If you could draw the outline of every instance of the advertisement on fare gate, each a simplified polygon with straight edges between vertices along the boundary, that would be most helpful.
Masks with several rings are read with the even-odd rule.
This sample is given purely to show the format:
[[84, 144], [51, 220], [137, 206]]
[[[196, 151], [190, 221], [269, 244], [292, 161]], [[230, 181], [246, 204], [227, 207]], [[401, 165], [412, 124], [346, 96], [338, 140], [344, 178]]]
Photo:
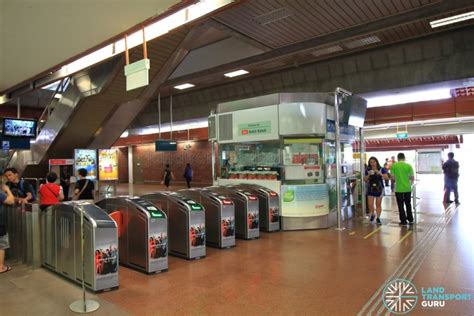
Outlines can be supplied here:
[[74, 158], [75, 164], [74, 164], [76, 176], [78, 171], [78, 170], [82, 168], [87, 170], [87, 178], [91, 180], [96, 179], [97, 173], [97, 155], [96, 150], [86, 149], [75, 149], [75, 153]]
[[119, 258], [118, 257], [118, 249], [117, 244], [110, 244], [96, 247], [95, 252], [95, 270], [97, 278], [104, 277], [108, 276], [108, 275], [117, 273], [118, 271]]
[[106, 180], [118, 180], [118, 153], [116, 149], [103, 149], [98, 151], [99, 173], [99, 180], [103, 181]]

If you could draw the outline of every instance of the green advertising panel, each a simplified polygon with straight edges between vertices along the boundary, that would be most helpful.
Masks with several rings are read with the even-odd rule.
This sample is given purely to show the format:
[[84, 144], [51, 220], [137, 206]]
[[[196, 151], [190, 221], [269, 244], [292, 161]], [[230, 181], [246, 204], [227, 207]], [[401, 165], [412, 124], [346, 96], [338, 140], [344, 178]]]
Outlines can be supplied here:
[[281, 188], [281, 201], [282, 215], [290, 217], [305, 217], [325, 215], [329, 213], [329, 190], [327, 184], [313, 184], [311, 185], [283, 185]]

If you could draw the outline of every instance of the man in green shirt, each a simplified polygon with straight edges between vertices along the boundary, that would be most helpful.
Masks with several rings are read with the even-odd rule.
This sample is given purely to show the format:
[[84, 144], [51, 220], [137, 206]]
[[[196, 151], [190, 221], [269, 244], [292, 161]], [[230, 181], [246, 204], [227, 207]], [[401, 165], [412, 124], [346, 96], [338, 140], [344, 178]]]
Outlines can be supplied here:
[[[398, 153], [397, 158], [398, 162], [394, 163], [390, 168], [391, 176], [395, 181], [395, 192], [399, 213], [400, 222], [399, 225], [413, 224], [413, 219], [411, 203], [411, 186], [414, 179], [414, 174], [413, 169], [411, 165], [405, 162], [405, 155], [402, 153]], [[406, 213], [405, 210], [405, 205], [406, 207]]]

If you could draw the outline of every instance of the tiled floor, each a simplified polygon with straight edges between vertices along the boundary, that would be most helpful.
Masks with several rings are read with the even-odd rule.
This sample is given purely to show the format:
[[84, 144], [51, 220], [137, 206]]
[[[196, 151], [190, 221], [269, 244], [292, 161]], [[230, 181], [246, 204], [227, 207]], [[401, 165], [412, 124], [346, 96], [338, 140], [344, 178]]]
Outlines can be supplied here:
[[[395, 278], [415, 273], [411, 279], [418, 289], [443, 286], [447, 292], [459, 292], [474, 293], [474, 236], [472, 229], [474, 214], [468, 203], [462, 203], [446, 227], [441, 229], [449, 216], [442, 204], [438, 186], [432, 186], [443, 179], [425, 176], [420, 183], [419, 191], [422, 198], [418, 214], [419, 224], [413, 227], [399, 227], [396, 206], [390, 196], [384, 199], [383, 227], [379, 230], [365, 219], [355, 219], [345, 223], [345, 231], [328, 230], [284, 232], [265, 234], [258, 240], [246, 241], [238, 240], [235, 248], [224, 250], [207, 248], [207, 258], [191, 261], [170, 257], [168, 272], [150, 276], [122, 267], [120, 271], [120, 286], [118, 290], [89, 296], [100, 301], [101, 307], [97, 315], [122, 314], [143, 315], [221, 315], [356, 315], [368, 303], [383, 307], [379, 296], [369, 300], [394, 272], [400, 272]], [[30, 270], [23, 266], [16, 266], [12, 272], [0, 276], [0, 315], [67, 315], [69, 303], [80, 297], [80, 288], [44, 270]], [[474, 300], [462, 302], [447, 302], [444, 309], [424, 309], [419, 304], [412, 313], [418, 315], [474, 315]], [[130, 193], [137, 194], [159, 190], [162, 186], [139, 185], [135, 186], [119, 185], [118, 194]], [[467, 201], [468, 192], [461, 191], [461, 201]], [[405, 258], [414, 258], [408, 264]]]

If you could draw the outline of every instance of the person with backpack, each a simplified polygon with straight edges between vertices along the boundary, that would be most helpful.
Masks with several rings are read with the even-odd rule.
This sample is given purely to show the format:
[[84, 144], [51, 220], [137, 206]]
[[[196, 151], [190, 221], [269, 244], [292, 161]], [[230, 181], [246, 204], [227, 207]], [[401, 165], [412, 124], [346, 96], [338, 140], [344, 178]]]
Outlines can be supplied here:
[[443, 201], [445, 204], [449, 204], [453, 202], [450, 198], [451, 191], [454, 191], [455, 203], [458, 206], [459, 202], [458, 186], [457, 186], [459, 175], [459, 164], [454, 158], [454, 153], [449, 151], [448, 155], [448, 159], [442, 166], [443, 171], [444, 175], [444, 194]]
[[367, 182], [367, 199], [370, 217], [370, 222], [373, 222], [375, 218], [377, 225], [382, 225], [380, 218], [381, 213], [382, 209], [381, 202], [382, 204], [382, 197], [384, 190], [384, 181], [388, 179], [388, 173], [386, 169], [381, 167], [377, 158], [375, 157], [370, 157], [368, 167], [365, 173], [364, 181]]
[[28, 183], [21, 177], [16, 169], [12, 167], [13, 168], [6, 168], [4, 171], [4, 176], [8, 179], [6, 184], [10, 189], [12, 193], [15, 197], [15, 202], [22, 204], [34, 202], [36, 198], [35, 195], [35, 191], [32, 185]]
[[61, 186], [54, 182], [58, 179], [56, 172], [49, 172], [46, 177], [46, 183], [41, 185], [39, 191], [39, 199], [40, 209], [43, 210], [52, 205], [59, 204], [60, 201], [64, 200], [64, 196], [63, 191]]
[[193, 173], [193, 171], [190, 164], [188, 163], [187, 162], [186, 167], [184, 173], [184, 177], [186, 180], [188, 189], [189, 188], [191, 188], [191, 184]]

